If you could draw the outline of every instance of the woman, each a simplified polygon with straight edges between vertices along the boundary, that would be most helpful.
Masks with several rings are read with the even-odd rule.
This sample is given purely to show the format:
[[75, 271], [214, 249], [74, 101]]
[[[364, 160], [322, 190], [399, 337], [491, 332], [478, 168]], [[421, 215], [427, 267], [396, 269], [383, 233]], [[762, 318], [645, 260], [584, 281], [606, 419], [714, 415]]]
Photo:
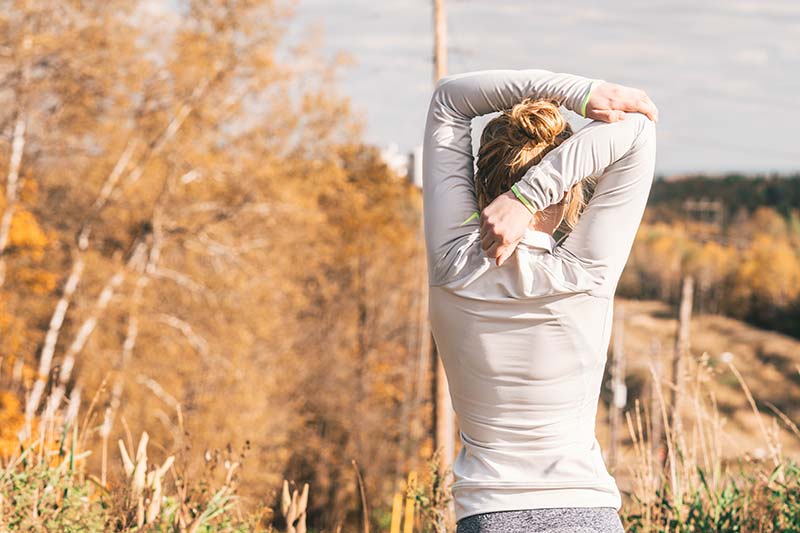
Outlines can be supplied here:
[[[453, 495], [459, 532], [529, 532], [623, 531], [618, 512], [622, 502], [615, 481], [607, 472], [595, 433], [596, 410], [612, 324], [614, 292], [642, 216], [654, 174], [656, 108], [642, 91], [568, 74], [531, 69], [479, 71], [445, 77], [437, 84], [428, 111], [423, 152], [424, 208], [431, 328], [447, 375], [453, 406], [458, 417], [462, 448], [453, 465]], [[497, 111], [506, 111], [486, 127], [479, 152], [478, 170], [474, 177], [470, 119]], [[594, 120], [572, 135], [549, 99]], [[581, 182], [590, 177], [596, 181], [595, 192], [583, 209]], [[565, 216], [574, 227], [560, 243], [551, 237]]]

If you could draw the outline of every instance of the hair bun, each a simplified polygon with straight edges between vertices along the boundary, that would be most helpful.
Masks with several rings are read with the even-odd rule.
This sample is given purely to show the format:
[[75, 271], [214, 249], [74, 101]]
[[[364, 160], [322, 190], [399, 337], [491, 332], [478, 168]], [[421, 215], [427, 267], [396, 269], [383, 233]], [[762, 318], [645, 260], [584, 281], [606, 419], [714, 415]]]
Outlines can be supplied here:
[[514, 106], [507, 112], [511, 122], [529, 142], [548, 145], [558, 143], [560, 134], [564, 131], [567, 123], [559, 110], [557, 102], [527, 98]]
[[[553, 100], [536, 100], [527, 98], [510, 108], [504, 110], [485, 125], [483, 130], [477, 156], [474, 180], [475, 193], [478, 206], [481, 210], [499, 195], [508, 191], [514, 183], [518, 181], [530, 167], [540, 162], [545, 155], [572, 135], [572, 128], [561, 114], [558, 102]], [[576, 204], [574, 200], [570, 200], [570, 205]], [[574, 198], [583, 198], [579, 195]]]

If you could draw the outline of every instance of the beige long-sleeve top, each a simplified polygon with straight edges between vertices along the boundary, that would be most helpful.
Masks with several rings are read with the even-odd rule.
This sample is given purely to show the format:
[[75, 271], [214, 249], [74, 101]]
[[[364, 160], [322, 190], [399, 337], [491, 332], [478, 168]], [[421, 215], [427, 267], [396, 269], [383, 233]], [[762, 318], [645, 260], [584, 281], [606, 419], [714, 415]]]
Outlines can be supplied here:
[[478, 219], [469, 216], [477, 210], [473, 181], [474, 169], [471, 141], [471, 118], [508, 108], [528, 96], [557, 99], [576, 113], [596, 80], [531, 68], [527, 70], [487, 70], [447, 76], [437, 83], [428, 109], [423, 150], [423, 193], [431, 328], [446, 372], [463, 445], [453, 465], [456, 519], [483, 512], [551, 507], [621, 506], [621, 498], [614, 478], [608, 473], [594, 432], [597, 406], [611, 330], [614, 293], [641, 220], [653, 178], [655, 159], [655, 124], [640, 113], [628, 113], [622, 122], [590, 122], [529, 170], [517, 184], [520, 191], [537, 210], [559, 201], [576, 180], [596, 176], [596, 188], [576, 227], [557, 244], [549, 234], [528, 229], [513, 255], [500, 267], [481, 250]]

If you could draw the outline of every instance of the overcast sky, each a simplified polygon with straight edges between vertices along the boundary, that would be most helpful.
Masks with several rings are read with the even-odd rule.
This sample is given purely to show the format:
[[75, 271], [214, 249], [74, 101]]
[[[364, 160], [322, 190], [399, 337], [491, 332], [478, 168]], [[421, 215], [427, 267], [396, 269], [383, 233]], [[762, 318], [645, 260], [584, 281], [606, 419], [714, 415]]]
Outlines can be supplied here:
[[[541, 68], [603, 79], [647, 90], [659, 108], [657, 173], [746, 171], [787, 172], [800, 170], [800, 136], [797, 131], [800, 114], [800, 0], [709, 0], [675, 1], [641, 0], [636, 2], [573, 0], [551, 2], [516, 0], [447, 0], [449, 73], [496, 68]], [[432, 0], [299, 0], [290, 39], [315, 26], [322, 30], [326, 55], [346, 51], [356, 62], [342, 71], [338, 83], [367, 121], [367, 141], [383, 146], [395, 143], [404, 151], [421, 144], [426, 110], [432, 87]], [[585, 121], [573, 115], [576, 127]]]

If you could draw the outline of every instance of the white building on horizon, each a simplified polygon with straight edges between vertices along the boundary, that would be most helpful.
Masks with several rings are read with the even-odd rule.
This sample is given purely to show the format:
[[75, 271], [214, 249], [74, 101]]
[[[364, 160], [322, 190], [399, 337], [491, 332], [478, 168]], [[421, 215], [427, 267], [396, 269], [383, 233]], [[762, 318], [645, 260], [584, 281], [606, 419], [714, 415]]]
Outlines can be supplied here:
[[380, 154], [382, 159], [390, 169], [398, 175], [404, 178], [407, 178], [409, 173], [408, 156], [400, 150], [399, 146], [395, 142], [380, 148]]
[[406, 153], [402, 152], [396, 143], [391, 143], [380, 148], [380, 154], [382, 159], [392, 171], [394, 171], [397, 175], [406, 179], [411, 183], [420, 188], [422, 187], [422, 146], [418, 145]]

